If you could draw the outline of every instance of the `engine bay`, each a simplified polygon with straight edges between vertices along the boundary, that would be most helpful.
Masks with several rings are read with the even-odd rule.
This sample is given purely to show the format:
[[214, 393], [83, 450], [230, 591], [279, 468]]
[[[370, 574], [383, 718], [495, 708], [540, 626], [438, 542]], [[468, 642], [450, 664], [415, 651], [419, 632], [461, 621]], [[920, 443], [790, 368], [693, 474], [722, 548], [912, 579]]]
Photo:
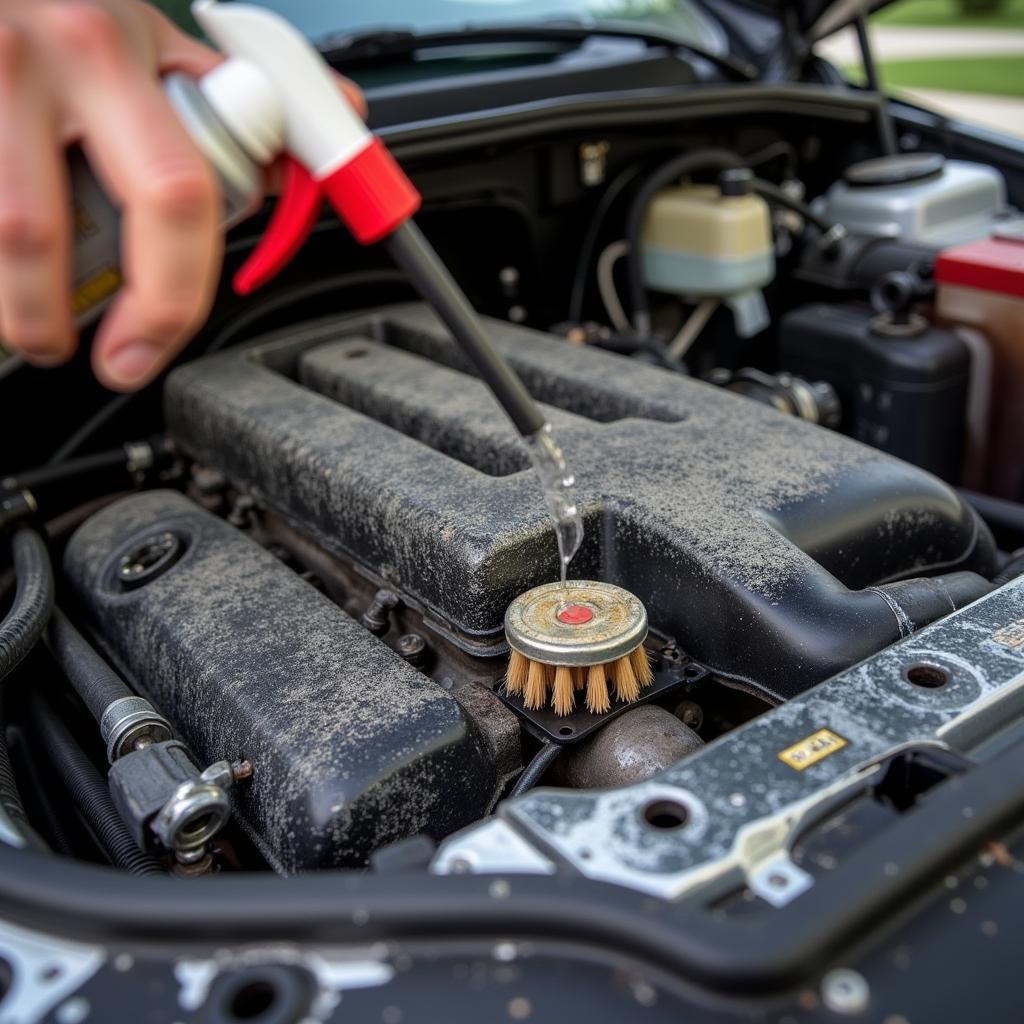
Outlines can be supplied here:
[[[44, 757], [57, 736], [100, 776], [123, 823], [150, 871], [182, 876], [417, 871], [424, 875], [576, 875], [678, 902], [716, 881], [714, 907], [727, 917], [795, 906], [823, 879], [835, 814], [860, 838], [908, 817], [926, 791], [984, 761], [1018, 719], [1024, 604], [1024, 446], [1019, 444], [1024, 388], [1024, 157], [960, 141], [925, 123], [901, 122], [902, 153], [878, 157], [877, 104], [868, 96], [787, 86], [698, 92], [684, 111], [656, 95], [577, 107], [524, 119], [513, 112], [391, 133], [425, 200], [420, 224], [484, 318], [485, 330], [551, 422], [574, 472], [585, 537], [569, 576], [625, 587], [646, 608], [651, 686], [597, 714], [577, 701], [568, 715], [530, 705], [507, 685], [506, 610], [518, 596], [559, 576], [556, 539], [526, 452], [439, 319], [376, 250], [359, 250], [325, 219], [300, 259], [248, 306], [225, 292], [189, 357], [166, 376], [160, 401], [81, 409], [85, 424], [47, 467], [12, 467], [4, 486], [6, 518], [45, 524], [63, 624], [18, 670], [42, 681], [5, 707], [14, 771], [30, 831], [66, 858], [104, 864], [111, 849], [67, 790], [67, 774]], [[229, 244], [228, 270], [250, 249], [255, 226], [242, 225]], [[885, 805], [885, 821], [850, 810], [860, 800]], [[86, 649], [99, 667], [75, 670]], [[950, 159], [928, 156], [939, 140]]]

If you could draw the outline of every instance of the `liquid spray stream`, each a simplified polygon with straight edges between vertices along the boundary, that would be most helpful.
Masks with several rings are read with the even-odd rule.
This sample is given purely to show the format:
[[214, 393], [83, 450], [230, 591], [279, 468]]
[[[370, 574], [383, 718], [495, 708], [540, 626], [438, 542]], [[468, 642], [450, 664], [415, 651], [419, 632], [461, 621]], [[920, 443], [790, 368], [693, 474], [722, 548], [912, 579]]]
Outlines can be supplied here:
[[575, 479], [568, 467], [564, 455], [552, 436], [550, 423], [545, 423], [541, 429], [525, 438], [529, 449], [532, 462], [540, 481], [545, 501], [554, 521], [559, 554], [561, 584], [566, 582], [568, 565], [580, 547], [583, 537], [583, 525], [575, 495]]

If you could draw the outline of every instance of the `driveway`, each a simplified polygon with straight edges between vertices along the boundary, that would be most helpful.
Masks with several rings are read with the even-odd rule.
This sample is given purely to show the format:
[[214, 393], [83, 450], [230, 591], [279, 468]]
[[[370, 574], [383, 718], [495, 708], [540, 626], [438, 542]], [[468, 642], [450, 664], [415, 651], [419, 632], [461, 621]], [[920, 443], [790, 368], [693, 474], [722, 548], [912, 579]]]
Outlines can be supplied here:
[[[895, 26], [880, 25], [869, 28], [876, 60], [881, 66], [887, 61], [926, 59], [1020, 56], [1024, 76], [1024, 30], [1007, 30]], [[1024, 100], [978, 93], [955, 92], [937, 89], [893, 89], [893, 93], [957, 119], [975, 123], [1006, 134], [1024, 137]], [[858, 64], [860, 59], [855, 34], [851, 28], [819, 42], [815, 47], [819, 54], [838, 66]], [[884, 66], [880, 72], [884, 84]]]

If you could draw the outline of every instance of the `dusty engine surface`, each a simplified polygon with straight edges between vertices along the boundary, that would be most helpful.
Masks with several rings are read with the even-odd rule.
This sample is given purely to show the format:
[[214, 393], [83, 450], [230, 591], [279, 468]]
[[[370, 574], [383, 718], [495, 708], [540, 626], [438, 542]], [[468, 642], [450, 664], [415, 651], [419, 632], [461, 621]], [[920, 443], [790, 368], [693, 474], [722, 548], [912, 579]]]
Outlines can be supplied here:
[[[415, 620], [429, 647], [446, 651], [443, 667], [382, 639], [367, 610], [350, 616], [253, 537], [177, 493], [162, 490], [126, 499], [94, 516], [68, 544], [64, 569], [94, 635], [116, 667], [166, 713], [200, 759], [247, 758], [259, 766], [259, 783], [238, 796], [237, 814], [266, 861], [283, 872], [361, 863], [386, 844], [419, 832], [439, 839], [489, 813], [521, 762], [518, 721], [490, 688], [504, 671], [503, 613], [514, 596], [557, 575], [556, 543], [526, 456], [480, 382], [466, 372], [441, 326], [424, 307], [410, 304], [313, 324], [180, 368], [167, 382], [166, 419], [181, 453], [219, 472], [242, 497], [323, 563], [347, 567], [370, 588], [386, 587]], [[975, 597], [993, 569], [994, 546], [986, 528], [944, 483], [875, 449], [680, 375], [491, 320], [487, 328], [549, 415], [578, 475], [587, 534], [571, 572], [624, 585], [645, 603], [656, 643], [676, 645], [717, 677], [774, 702], [792, 697]], [[123, 578], [125, 561], [147, 565], [139, 577]]]
[[[653, 626], [720, 675], [747, 682], [772, 697], [790, 697], [909, 632], [929, 611], [917, 606], [900, 610], [891, 581], [960, 569], [989, 573], [995, 552], [987, 530], [950, 488], [924, 473], [867, 447], [686, 378], [603, 352], [567, 345], [533, 331], [489, 320], [491, 336], [546, 409], [576, 473], [588, 535], [571, 571], [579, 578], [601, 578], [628, 588], [645, 602]], [[169, 379], [166, 412], [172, 436], [187, 455], [221, 470], [321, 547], [357, 563], [410, 601], [467, 653], [503, 654], [502, 615], [514, 596], [556, 575], [556, 545], [527, 458], [481, 383], [468, 373], [443, 329], [424, 306], [408, 305], [292, 331], [253, 347], [181, 368]]]

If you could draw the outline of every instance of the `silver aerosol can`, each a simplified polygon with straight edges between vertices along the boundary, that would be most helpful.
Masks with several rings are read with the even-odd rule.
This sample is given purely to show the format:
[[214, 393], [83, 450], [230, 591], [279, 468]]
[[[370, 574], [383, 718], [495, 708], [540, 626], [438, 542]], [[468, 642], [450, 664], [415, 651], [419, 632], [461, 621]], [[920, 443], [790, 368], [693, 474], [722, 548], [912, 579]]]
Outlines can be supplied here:
[[[120, 259], [120, 213], [97, 180], [83, 154], [77, 150], [69, 156], [69, 170], [73, 209], [73, 231], [74, 239], [72, 300], [74, 317], [79, 327], [85, 326], [97, 318], [123, 283]], [[222, 224], [226, 230], [255, 211], [262, 200], [262, 169], [238, 144], [210, 106], [196, 82], [184, 75], [172, 74], [163, 79], [166, 95], [186, 129], [217, 175], [223, 200]]]

